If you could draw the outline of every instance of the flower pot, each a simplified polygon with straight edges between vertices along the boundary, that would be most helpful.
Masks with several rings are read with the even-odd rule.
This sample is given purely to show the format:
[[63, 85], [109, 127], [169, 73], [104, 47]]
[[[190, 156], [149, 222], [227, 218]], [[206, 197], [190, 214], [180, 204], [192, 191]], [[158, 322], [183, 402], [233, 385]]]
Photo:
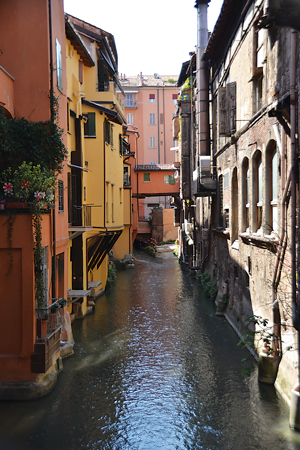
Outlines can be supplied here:
[[260, 351], [259, 355], [258, 378], [259, 381], [266, 384], [273, 385], [275, 383], [277, 375], [279, 365], [281, 360], [281, 356], [274, 355], [270, 355], [266, 353]]
[[20, 209], [27, 208], [28, 206], [28, 202], [26, 201], [22, 202], [7, 202], [6, 204], [6, 208], [11, 209]]

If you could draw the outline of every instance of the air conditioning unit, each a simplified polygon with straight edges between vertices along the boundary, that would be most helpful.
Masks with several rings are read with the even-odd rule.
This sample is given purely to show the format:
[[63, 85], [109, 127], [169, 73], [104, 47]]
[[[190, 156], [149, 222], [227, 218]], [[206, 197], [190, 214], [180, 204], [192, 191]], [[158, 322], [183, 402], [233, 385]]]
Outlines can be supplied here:
[[199, 162], [199, 166], [193, 173], [193, 191], [194, 195], [198, 195], [202, 193], [202, 195], [207, 191], [212, 191], [216, 190], [216, 180], [213, 178], [211, 168], [211, 156], [200, 156]]

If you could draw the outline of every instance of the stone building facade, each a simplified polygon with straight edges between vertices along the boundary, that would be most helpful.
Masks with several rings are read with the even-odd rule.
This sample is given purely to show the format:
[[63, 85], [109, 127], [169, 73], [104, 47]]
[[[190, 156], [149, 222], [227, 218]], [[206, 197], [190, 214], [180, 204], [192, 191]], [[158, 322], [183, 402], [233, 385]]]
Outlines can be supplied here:
[[[279, 368], [277, 378], [277, 385], [289, 401], [292, 386], [297, 382], [299, 361], [297, 338], [298, 330], [298, 301], [297, 270], [299, 258], [297, 254], [298, 190], [298, 142], [299, 104], [297, 89], [300, 77], [299, 32], [290, 26], [285, 12], [285, 24], [280, 23], [279, 2], [261, 0], [245, 1], [232, 0], [224, 2], [213, 32], [210, 36], [203, 52], [197, 54], [205, 68], [195, 68], [194, 55], [184, 68], [179, 78], [183, 82], [193, 73], [193, 93], [190, 104], [191, 114], [195, 114], [195, 128], [200, 131], [196, 136], [195, 146], [189, 145], [194, 175], [193, 182], [189, 176], [190, 185], [194, 184], [193, 193], [187, 198], [194, 211], [182, 218], [182, 250], [183, 262], [191, 269], [207, 272], [218, 287], [217, 304], [224, 294], [228, 294], [227, 318], [241, 336], [245, 333], [248, 317], [253, 316], [268, 320], [268, 326], [264, 328], [270, 342], [256, 341], [257, 355], [278, 355]], [[197, 97], [199, 86], [197, 75], [200, 70], [206, 70], [208, 81], [209, 138], [206, 152], [201, 149], [201, 113], [203, 109]], [[195, 186], [195, 181], [201, 184], [201, 160], [204, 156], [209, 157], [211, 178], [217, 181], [216, 189], [205, 193]], [[197, 8], [208, 6], [209, 1], [196, 1]], [[182, 193], [182, 203], [187, 203]], [[189, 252], [184, 251], [188, 246], [190, 241]], [[290, 9], [290, 18], [295, 15]]]

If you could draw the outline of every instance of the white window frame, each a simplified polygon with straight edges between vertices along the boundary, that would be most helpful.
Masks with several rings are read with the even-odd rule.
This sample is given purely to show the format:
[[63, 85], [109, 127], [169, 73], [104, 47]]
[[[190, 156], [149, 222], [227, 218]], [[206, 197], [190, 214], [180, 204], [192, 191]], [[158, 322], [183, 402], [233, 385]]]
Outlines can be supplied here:
[[56, 64], [57, 82], [57, 86], [60, 91], [63, 92], [62, 83], [62, 59], [61, 46], [57, 38], [56, 39]]
[[150, 136], [150, 140], [149, 145], [150, 148], [156, 148], [155, 136]]
[[133, 113], [127, 113], [127, 125], [133, 125]]
[[150, 125], [155, 125], [155, 113], [150, 113], [149, 117], [149, 121]]

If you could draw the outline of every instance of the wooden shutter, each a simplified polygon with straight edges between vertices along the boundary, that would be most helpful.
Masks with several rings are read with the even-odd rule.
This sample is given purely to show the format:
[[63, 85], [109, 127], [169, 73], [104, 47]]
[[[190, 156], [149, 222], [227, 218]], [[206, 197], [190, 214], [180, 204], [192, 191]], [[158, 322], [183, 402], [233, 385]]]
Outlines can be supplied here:
[[229, 132], [230, 135], [235, 133], [236, 131], [236, 82], [231, 82], [226, 85], [226, 93], [227, 113], [228, 123], [227, 128]]
[[221, 87], [219, 88], [218, 99], [218, 114], [219, 132], [219, 136], [226, 136], [228, 135], [227, 128], [227, 121], [226, 100], [226, 89], [225, 87]]

